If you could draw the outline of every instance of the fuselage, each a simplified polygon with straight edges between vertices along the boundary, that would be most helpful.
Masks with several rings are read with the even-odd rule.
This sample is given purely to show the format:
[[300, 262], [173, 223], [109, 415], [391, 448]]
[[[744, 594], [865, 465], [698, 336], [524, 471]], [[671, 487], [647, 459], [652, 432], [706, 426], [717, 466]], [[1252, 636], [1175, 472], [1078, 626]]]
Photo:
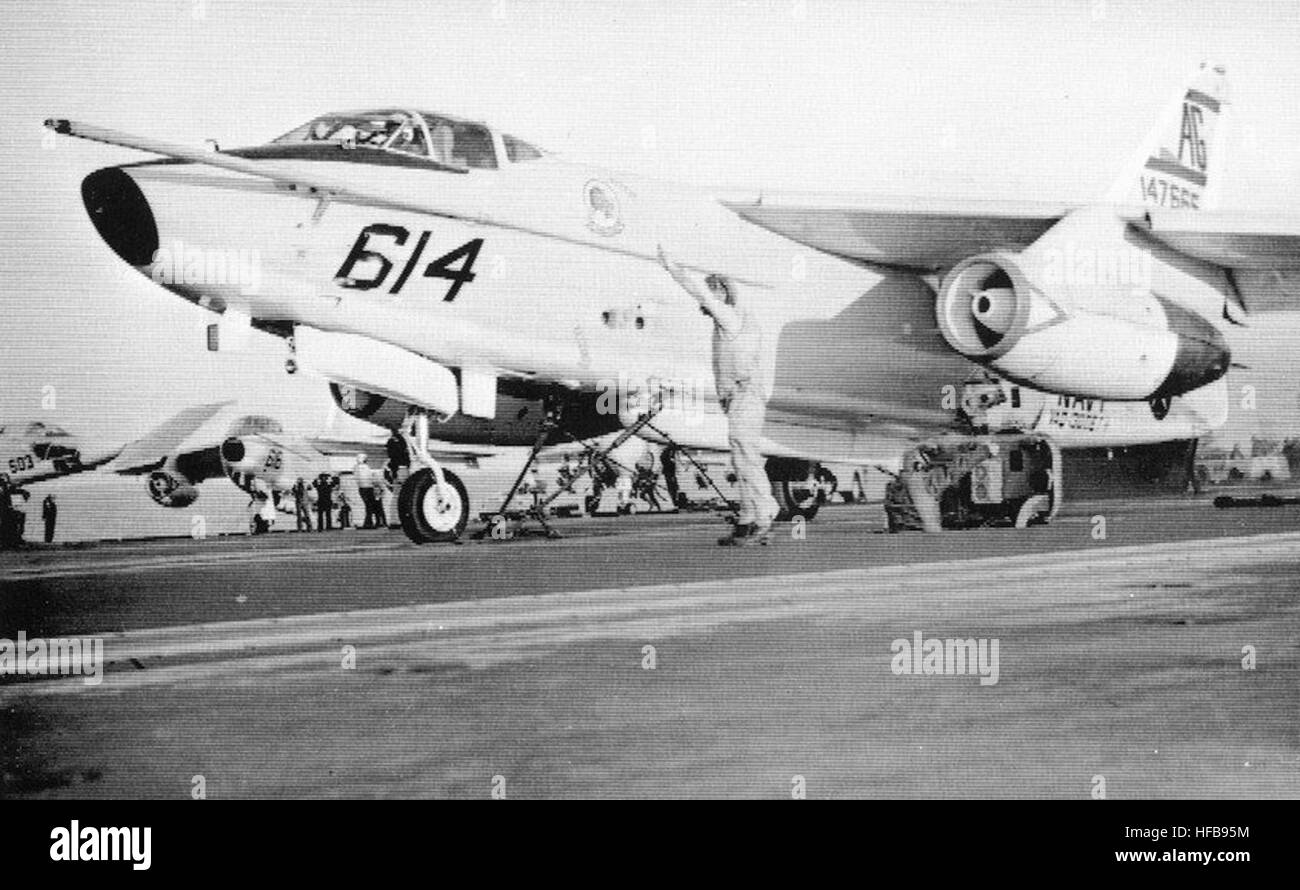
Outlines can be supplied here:
[[61, 428], [34, 420], [22, 429], [0, 430], [0, 485], [20, 486], [84, 470], [80, 442]]
[[[887, 439], [905, 440], [915, 429], [951, 427], [957, 415], [944, 396], [976, 367], [946, 346], [936, 329], [933, 289], [919, 276], [849, 261], [805, 247], [741, 219], [706, 193], [566, 161], [534, 151], [514, 158], [500, 133], [484, 128], [472, 161], [444, 151], [437, 160], [388, 147], [293, 140], [229, 153], [288, 172], [342, 182], [390, 200], [375, 204], [299, 194], [284, 185], [198, 164], [161, 161], [100, 170], [87, 178], [82, 194], [101, 234], [122, 258], [165, 288], [212, 310], [241, 312], [286, 335], [297, 325], [364, 336], [403, 348], [447, 367], [486, 369], [517, 389], [536, 382], [585, 393], [646, 389], [678, 393], [688, 412], [707, 403], [704, 421], [687, 416], [668, 424], [684, 444], [725, 448], [714, 400], [711, 348], [712, 323], [654, 260], [659, 248], [692, 270], [726, 274], [762, 324], [769, 343], [767, 373], [773, 394], [766, 434], [773, 451], [801, 447], [801, 427], [814, 417], [829, 448], [850, 457]], [[436, 127], [428, 126], [423, 139], [437, 143]], [[444, 216], [419, 211], [435, 204]]]

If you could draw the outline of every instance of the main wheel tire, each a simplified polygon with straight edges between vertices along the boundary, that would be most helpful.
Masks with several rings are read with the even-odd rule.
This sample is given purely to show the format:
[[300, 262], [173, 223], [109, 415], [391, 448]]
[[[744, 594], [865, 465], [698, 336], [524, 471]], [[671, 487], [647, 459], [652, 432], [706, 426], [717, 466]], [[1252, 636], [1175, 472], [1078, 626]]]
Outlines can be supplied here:
[[1051, 500], [1048, 494], [1036, 494], [1026, 499], [1018, 511], [1015, 523], [1015, 528], [1022, 529], [1032, 526], [1047, 524], [1051, 509]]
[[813, 475], [821, 491], [818, 501], [822, 504], [831, 503], [834, 496], [838, 490], [838, 479], [831, 471], [824, 467], [818, 467]]
[[777, 521], [791, 521], [796, 515], [810, 521], [816, 516], [824, 497], [824, 491], [817, 481], [814, 474], [810, 473], [808, 478], [800, 480], [773, 482], [772, 487], [779, 509]]
[[409, 539], [418, 544], [458, 540], [466, 527], [469, 517], [469, 499], [464, 485], [454, 473], [444, 470], [443, 475], [451, 495], [446, 504], [441, 503], [434, 473], [426, 468], [411, 474], [401, 487], [396, 501], [402, 527]]

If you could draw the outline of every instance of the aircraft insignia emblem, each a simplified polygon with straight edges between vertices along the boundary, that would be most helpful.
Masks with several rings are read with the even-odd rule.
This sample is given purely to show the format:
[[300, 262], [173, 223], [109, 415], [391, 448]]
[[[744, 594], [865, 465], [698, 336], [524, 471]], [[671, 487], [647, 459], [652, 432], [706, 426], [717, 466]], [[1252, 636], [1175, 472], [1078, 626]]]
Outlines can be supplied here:
[[587, 182], [584, 188], [584, 196], [588, 211], [587, 225], [592, 231], [602, 235], [611, 236], [620, 233], [624, 227], [618, 198], [614, 188], [610, 183], [594, 179]]

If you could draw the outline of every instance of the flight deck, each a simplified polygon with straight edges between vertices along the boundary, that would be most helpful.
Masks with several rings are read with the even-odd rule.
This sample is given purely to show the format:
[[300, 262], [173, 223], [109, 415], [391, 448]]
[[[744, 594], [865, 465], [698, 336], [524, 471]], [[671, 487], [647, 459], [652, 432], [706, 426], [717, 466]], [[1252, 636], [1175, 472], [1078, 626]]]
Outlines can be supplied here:
[[[717, 548], [724, 524], [712, 514], [588, 518], [557, 522], [566, 537], [416, 546], [393, 530], [117, 543], [5, 553], [0, 564], [0, 636], [102, 638], [105, 664], [98, 686], [77, 678], [5, 677], [0, 685], [0, 797], [186, 797], [200, 775], [209, 797], [488, 797], [503, 783], [511, 797], [786, 797], [800, 780], [811, 797], [1088, 797], [1102, 775], [1111, 798], [1284, 796], [1300, 794], [1300, 745], [1294, 713], [1300, 670], [1300, 513], [1284, 508], [1215, 510], [1209, 496], [1073, 502], [1048, 528], [885, 534], [883, 511], [863, 505], [826, 507], [801, 539], [786, 525], [768, 547]], [[926, 664], [899, 645], [953, 639], [985, 643], [978, 665]]]

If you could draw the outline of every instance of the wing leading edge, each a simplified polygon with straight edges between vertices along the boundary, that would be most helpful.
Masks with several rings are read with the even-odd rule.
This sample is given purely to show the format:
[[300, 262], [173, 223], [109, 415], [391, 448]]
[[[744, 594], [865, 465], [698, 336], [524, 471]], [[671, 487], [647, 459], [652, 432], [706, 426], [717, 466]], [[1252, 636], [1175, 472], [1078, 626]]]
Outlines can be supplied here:
[[[806, 246], [859, 261], [927, 272], [939, 272], [974, 254], [992, 250], [1020, 250], [1034, 242], [1063, 217], [1084, 205], [966, 200], [932, 201], [896, 197], [840, 196], [793, 193], [746, 200], [722, 198], [720, 202], [746, 220]], [[1160, 209], [1127, 205], [1115, 207], [1115, 214], [1180, 253], [1233, 270], [1300, 269], [1300, 217], [1269, 213], [1232, 213]]]

